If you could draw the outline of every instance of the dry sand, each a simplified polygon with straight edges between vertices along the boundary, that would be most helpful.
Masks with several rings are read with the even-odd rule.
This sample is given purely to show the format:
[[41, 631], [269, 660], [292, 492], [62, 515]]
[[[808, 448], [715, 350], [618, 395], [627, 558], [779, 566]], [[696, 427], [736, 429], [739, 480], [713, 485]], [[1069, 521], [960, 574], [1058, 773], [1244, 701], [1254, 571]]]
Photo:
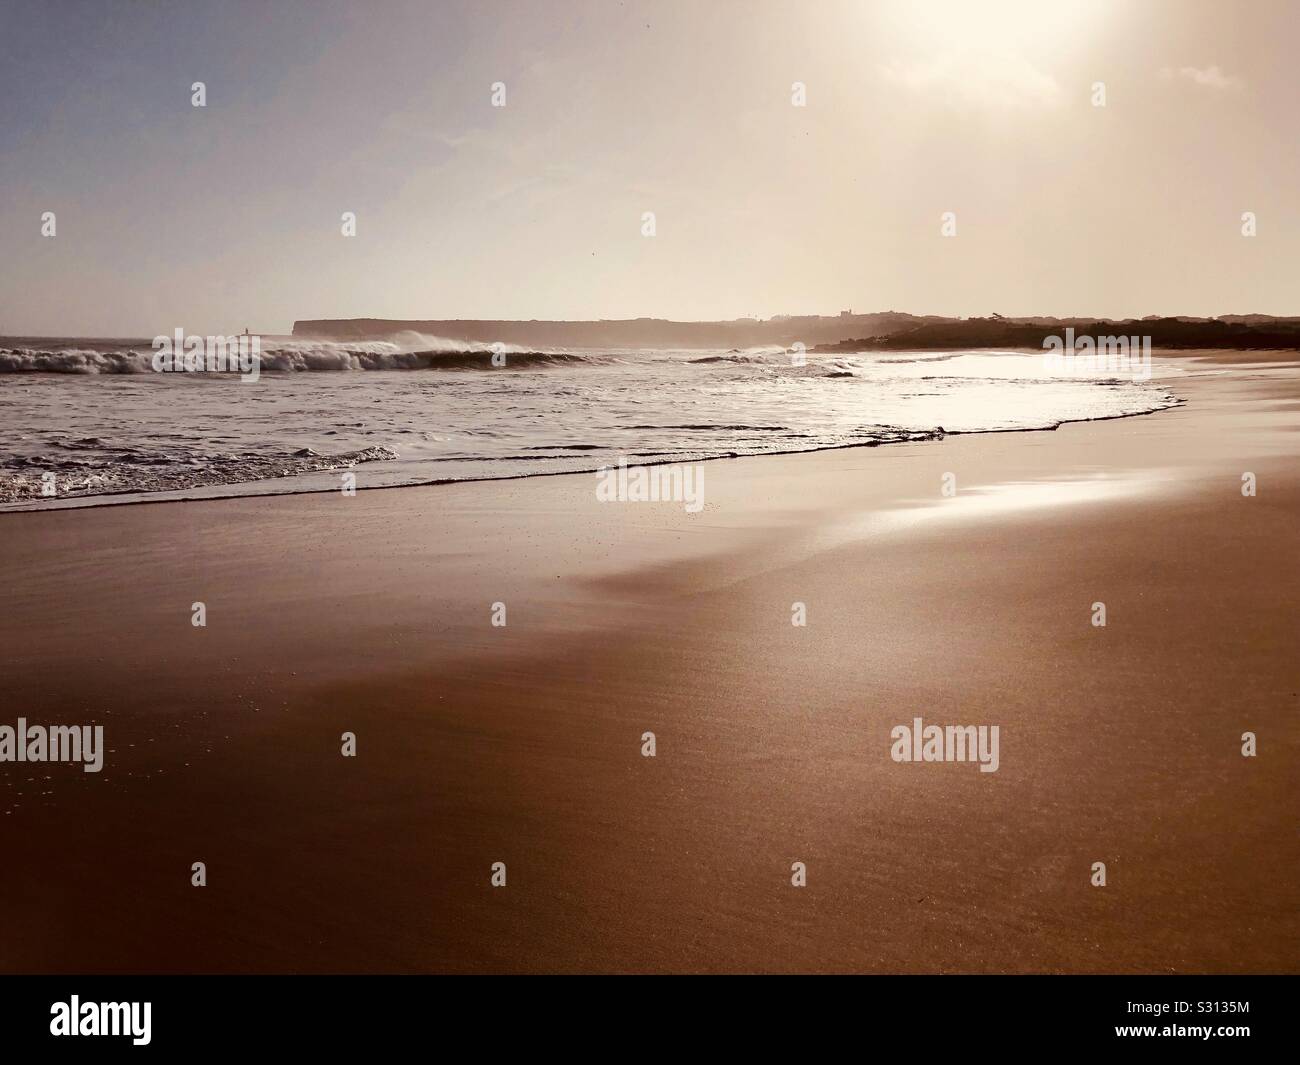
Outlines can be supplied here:
[[[368, 492], [0, 515], [4, 723], [104, 724], [110, 753], [99, 775], [66, 765], [0, 765], [0, 970], [37, 972], [420, 971], [1296, 972], [1300, 967], [1296, 894], [1297, 634], [1300, 384], [1296, 368], [1182, 359], [1190, 374], [1172, 385], [1187, 405], [1151, 416], [1021, 433], [707, 464], [703, 513], [672, 505], [596, 503], [593, 475]], [[889, 730], [918, 716], [933, 724], [999, 724], [1001, 766], [893, 763]], [[358, 758], [340, 757], [342, 731], [357, 733]], [[207, 863], [208, 887], [189, 886], [193, 861]], [[807, 863], [808, 887], [791, 887], [791, 862]], [[507, 887], [488, 885], [493, 861], [507, 863]], [[1089, 885], [1092, 862], [1107, 863], [1107, 887]], [[1242, 732], [1258, 734], [1258, 757], [1241, 756]], [[190, 625], [192, 602], [206, 603], [207, 628]], [[807, 627], [791, 626], [792, 602], [807, 603]], [[657, 758], [640, 756], [644, 731], [657, 734]], [[1258, 496], [1241, 496], [1242, 472], [1258, 475]], [[1108, 626], [1090, 625], [1093, 602], [1106, 602]], [[958, 496], [940, 496], [943, 473], [955, 473]], [[489, 624], [496, 601], [507, 604], [507, 627]]]

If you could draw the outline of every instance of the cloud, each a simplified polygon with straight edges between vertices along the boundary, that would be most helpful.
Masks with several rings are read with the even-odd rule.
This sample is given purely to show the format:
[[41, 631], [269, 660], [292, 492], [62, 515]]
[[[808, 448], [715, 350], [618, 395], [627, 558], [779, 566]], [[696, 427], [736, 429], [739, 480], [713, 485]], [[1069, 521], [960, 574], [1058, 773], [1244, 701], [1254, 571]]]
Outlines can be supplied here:
[[1234, 75], [1227, 75], [1217, 64], [1202, 68], [1186, 66], [1178, 68], [1165, 67], [1161, 71], [1161, 76], [1166, 79], [1181, 78], [1201, 86], [1223, 91], [1230, 90], [1238, 90], [1244, 87], [1244, 80]]
[[1021, 57], [1002, 54], [995, 59], [979, 56], [951, 56], [926, 62], [889, 64], [879, 69], [884, 80], [916, 93], [944, 97], [949, 101], [978, 107], [997, 108], [1046, 108], [1059, 103], [1063, 92], [1056, 80]]

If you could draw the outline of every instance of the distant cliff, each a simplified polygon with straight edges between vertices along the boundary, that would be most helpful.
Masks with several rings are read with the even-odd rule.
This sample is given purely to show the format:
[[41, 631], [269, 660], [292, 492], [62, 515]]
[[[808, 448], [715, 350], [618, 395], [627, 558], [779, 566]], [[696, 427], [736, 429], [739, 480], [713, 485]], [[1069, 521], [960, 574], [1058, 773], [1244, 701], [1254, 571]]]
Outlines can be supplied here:
[[799, 342], [809, 347], [864, 335], [884, 335], [940, 319], [893, 312], [829, 317], [805, 316], [706, 322], [682, 322], [651, 318], [587, 321], [394, 320], [381, 319], [303, 320], [294, 322], [293, 336], [333, 340], [380, 339], [406, 330], [445, 338], [488, 343], [498, 342], [535, 348], [740, 348], [773, 345], [787, 347]]

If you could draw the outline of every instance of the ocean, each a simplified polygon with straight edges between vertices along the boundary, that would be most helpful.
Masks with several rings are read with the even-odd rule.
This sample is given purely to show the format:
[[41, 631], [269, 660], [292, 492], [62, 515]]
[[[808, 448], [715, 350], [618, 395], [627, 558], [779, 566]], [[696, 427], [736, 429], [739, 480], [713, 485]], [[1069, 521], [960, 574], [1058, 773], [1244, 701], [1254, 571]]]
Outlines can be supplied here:
[[237, 374], [154, 372], [150, 340], [0, 338], [0, 510], [176, 499], [338, 490], [348, 470], [362, 488], [589, 471], [616, 464], [678, 462], [934, 439], [946, 434], [1052, 428], [1066, 422], [1138, 415], [1177, 405], [1163, 371], [1156, 381], [1060, 373], [1039, 353], [976, 351], [807, 355], [803, 364], [787, 350], [524, 350], [489, 347], [407, 333], [388, 340], [346, 343], [263, 337], [259, 379], [242, 382]]

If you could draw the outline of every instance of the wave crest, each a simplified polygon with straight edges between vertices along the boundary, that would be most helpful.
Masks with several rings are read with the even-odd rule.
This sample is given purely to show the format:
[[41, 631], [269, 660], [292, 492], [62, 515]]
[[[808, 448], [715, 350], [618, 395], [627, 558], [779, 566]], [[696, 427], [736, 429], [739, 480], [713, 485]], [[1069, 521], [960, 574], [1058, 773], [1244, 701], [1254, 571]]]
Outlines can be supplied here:
[[114, 351], [99, 351], [84, 349], [35, 350], [24, 348], [0, 349], [0, 374], [29, 373], [98, 374], [128, 374], [152, 372], [152, 352], [142, 353], [134, 350]]
[[[505, 368], [544, 368], [550, 366], [611, 362], [613, 357], [596, 353], [530, 350], [508, 345], [490, 345], [448, 339], [407, 332], [387, 340], [344, 343], [331, 341], [275, 340], [261, 342], [260, 369], [269, 372], [325, 372], [476, 369], [497, 369], [493, 355], [503, 356]], [[124, 345], [101, 350], [75, 347], [40, 348], [16, 347], [0, 349], [0, 374], [45, 373], [92, 375], [107, 374], [141, 374], [154, 372], [152, 347]]]

